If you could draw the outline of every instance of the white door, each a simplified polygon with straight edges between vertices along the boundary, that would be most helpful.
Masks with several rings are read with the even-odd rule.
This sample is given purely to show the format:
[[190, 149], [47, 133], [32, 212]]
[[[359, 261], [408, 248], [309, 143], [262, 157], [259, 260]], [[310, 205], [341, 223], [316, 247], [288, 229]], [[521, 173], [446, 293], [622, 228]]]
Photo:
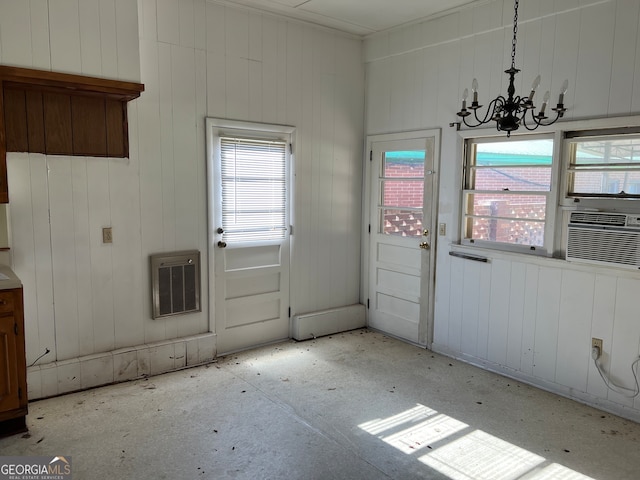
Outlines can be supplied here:
[[210, 202], [210, 268], [214, 273], [212, 285], [215, 299], [213, 309], [218, 355], [284, 339], [289, 338], [289, 173], [292, 128], [281, 127], [208, 119], [210, 178], [209, 182]]
[[438, 156], [438, 132], [429, 132], [431, 136], [394, 140], [373, 140], [371, 144], [370, 193], [370, 220], [368, 322], [369, 326], [419, 345], [427, 345], [431, 340], [430, 324], [431, 319], [433, 287], [432, 264], [435, 258], [432, 247], [435, 237], [434, 231], [434, 165]]

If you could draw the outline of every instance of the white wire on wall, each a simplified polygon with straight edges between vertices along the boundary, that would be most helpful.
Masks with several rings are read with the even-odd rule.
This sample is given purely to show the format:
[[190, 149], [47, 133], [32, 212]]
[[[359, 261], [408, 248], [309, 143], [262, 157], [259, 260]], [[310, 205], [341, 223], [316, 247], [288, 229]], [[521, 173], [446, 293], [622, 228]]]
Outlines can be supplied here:
[[640, 361], [640, 357], [631, 363], [631, 369], [635, 383], [635, 389], [631, 389], [618, 385], [608, 378], [606, 373], [600, 364], [599, 360], [601, 353], [599, 348], [595, 347], [592, 350], [592, 357], [599, 374], [607, 387], [611, 390], [627, 398], [634, 398], [640, 394], [640, 385], [638, 379], [637, 369], [636, 367]]

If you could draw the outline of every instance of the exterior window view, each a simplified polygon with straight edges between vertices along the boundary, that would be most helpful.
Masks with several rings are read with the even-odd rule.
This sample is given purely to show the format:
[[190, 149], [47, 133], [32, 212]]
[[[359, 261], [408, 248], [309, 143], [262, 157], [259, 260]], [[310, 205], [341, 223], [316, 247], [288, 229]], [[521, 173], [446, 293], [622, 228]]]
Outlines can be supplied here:
[[383, 234], [406, 237], [420, 237], [422, 233], [423, 220], [424, 178], [425, 151], [394, 151], [385, 153], [381, 182], [382, 202], [380, 209], [381, 220], [380, 225]]
[[551, 186], [553, 142], [550, 138], [518, 141], [471, 144], [466, 171], [466, 187], [464, 195], [465, 209], [465, 235], [468, 239], [538, 247], [544, 245], [545, 221], [548, 196]]
[[640, 196], [640, 139], [636, 136], [608, 139], [588, 139], [571, 141], [570, 145], [569, 186], [569, 195], [574, 196], [620, 197], [633, 196]]

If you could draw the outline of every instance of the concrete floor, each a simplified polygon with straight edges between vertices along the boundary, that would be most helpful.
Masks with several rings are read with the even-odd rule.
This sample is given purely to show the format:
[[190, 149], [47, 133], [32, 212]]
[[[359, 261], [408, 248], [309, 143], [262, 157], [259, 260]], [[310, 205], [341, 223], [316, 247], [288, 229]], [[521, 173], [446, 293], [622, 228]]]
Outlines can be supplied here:
[[619, 480], [640, 478], [640, 425], [375, 333], [360, 330], [301, 343], [287, 342], [225, 357], [210, 365], [31, 403], [28, 419], [30, 433], [0, 440], [0, 455], [71, 455], [74, 479], [390, 479], [511, 479]]

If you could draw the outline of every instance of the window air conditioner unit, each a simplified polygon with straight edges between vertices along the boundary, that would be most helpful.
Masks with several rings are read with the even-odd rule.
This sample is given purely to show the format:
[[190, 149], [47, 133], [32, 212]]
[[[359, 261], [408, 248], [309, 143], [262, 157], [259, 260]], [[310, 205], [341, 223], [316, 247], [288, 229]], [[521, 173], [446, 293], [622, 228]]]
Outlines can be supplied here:
[[566, 260], [571, 261], [636, 269], [640, 269], [640, 214], [632, 214], [597, 212], [577, 211], [571, 213], [568, 226], [566, 252]]

